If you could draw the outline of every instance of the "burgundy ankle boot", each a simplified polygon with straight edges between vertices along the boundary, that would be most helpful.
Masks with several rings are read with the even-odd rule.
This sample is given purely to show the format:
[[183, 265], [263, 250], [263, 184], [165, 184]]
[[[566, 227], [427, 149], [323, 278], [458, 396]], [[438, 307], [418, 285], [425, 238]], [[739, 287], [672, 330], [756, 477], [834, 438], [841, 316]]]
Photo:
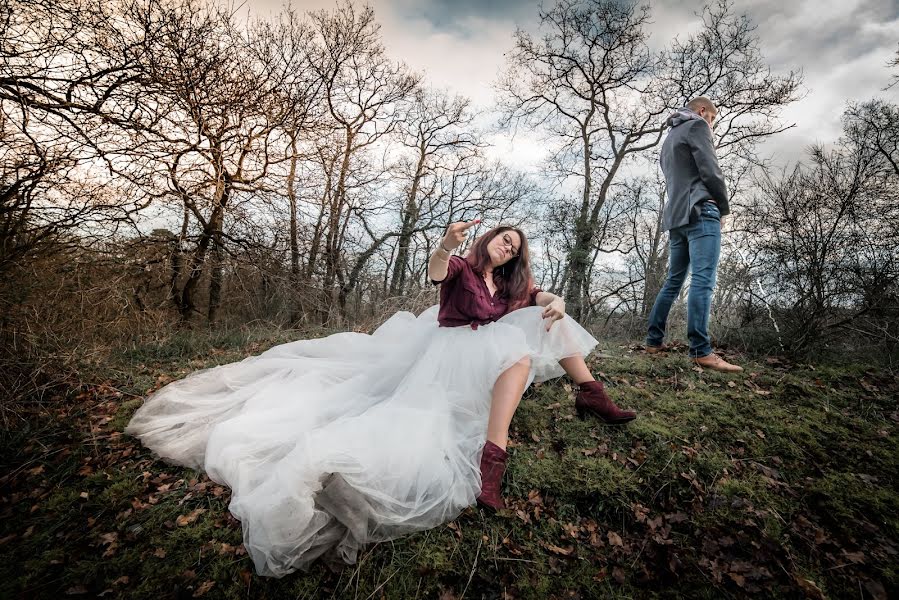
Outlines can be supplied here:
[[595, 381], [580, 384], [579, 392], [576, 398], [575, 405], [578, 416], [582, 419], [586, 418], [587, 413], [593, 414], [606, 424], [621, 424], [632, 420], [637, 416], [634, 411], [620, 409], [606, 394], [602, 382]]
[[508, 456], [507, 452], [488, 440], [484, 447], [480, 462], [481, 481], [482, 485], [481, 492], [477, 499], [478, 504], [496, 511], [506, 508], [500, 492], [501, 482], [506, 466]]

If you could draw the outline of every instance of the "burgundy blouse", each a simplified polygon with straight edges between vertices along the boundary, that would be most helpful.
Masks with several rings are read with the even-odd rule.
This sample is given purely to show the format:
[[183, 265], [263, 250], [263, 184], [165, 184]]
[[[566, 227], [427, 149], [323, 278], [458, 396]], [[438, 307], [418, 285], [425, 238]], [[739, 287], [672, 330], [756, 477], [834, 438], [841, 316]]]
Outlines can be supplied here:
[[[473, 270], [470, 264], [463, 258], [454, 255], [449, 258], [447, 276], [441, 281], [431, 281], [435, 284], [441, 284], [440, 295], [440, 306], [438, 314], [439, 326], [450, 327], [469, 325], [474, 329], [481, 325], [498, 320], [509, 312], [508, 298], [498, 295], [492, 296], [483, 278]], [[529, 295], [529, 305], [536, 306], [536, 295], [543, 290], [534, 286]]]

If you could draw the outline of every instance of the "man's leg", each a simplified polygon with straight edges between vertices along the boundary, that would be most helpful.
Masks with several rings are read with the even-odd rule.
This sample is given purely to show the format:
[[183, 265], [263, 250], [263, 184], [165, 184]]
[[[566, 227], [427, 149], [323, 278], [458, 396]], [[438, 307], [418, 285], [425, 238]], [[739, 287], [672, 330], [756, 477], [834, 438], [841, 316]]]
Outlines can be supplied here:
[[688, 336], [690, 343], [689, 355], [694, 358], [701, 357], [713, 354], [708, 329], [712, 295], [716, 282], [717, 268], [720, 256], [721, 235], [718, 208], [708, 203], [702, 207], [699, 221], [690, 225], [687, 233], [691, 263], [691, 281], [688, 296], [687, 313]]
[[667, 320], [671, 307], [677, 297], [684, 282], [690, 262], [690, 248], [684, 230], [687, 226], [674, 229], [669, 232], [669, 271], [665, 282], [658, 294], [648, 320], [648, 331], [646, 342], [647, 347], [657, 347], [661, 346], [665, 335]]

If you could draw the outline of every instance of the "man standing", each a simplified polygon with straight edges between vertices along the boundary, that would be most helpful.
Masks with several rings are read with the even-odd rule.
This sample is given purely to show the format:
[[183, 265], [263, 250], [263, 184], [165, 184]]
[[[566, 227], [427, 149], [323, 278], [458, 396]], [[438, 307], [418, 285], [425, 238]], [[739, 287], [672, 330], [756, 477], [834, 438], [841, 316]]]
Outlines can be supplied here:
[[669, 117], [666, 122], [671, 128], [661, 150], [661, 165], [667, 185], [667, 202], [663, 216], [663, 228], [669, 231], [669, 273], [650, 314], [646, 342], [646, 352], [656, 353], [665, 349], [663, 342], [669, 311], [685, 280], [688, 268], [692, 271], [687, 306], [688, 337], [690, 342], [689, 353], [695, 363], [703, 367], [725, 372], [741, 372], [742, 368], [727, 362], [712, 352], [708, 328], [712, 296], [720, 253], [721, 233], [729, 208], [726, 184], [717, 160], [712, 134], [712, 125], [717, 115], [717, 108], [707, 97], [697, 97]]

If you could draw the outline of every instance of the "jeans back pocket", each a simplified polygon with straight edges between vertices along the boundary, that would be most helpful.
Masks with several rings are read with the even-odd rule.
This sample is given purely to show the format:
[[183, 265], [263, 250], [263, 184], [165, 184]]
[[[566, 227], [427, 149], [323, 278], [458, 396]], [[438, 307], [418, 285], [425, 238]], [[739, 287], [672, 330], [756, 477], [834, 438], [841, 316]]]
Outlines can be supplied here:
[[720, 216], [721, 218], [720, 210], [716, 204], [710, 201], [702, 203], [700, 214], [704, 217], [711, 218], [720, 222]]

